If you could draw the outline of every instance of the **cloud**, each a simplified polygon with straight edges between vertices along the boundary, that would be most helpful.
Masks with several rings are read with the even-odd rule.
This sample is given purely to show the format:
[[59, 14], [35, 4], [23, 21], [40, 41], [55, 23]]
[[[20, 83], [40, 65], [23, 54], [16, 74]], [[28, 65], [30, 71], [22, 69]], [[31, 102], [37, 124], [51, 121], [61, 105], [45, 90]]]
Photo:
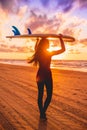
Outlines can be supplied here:
[[[60, 8], [62, 11], [67, 12], [71, 10], [76, 4], [77, 8], [81, 9], [82, 8], [87, 8], [87, 0], [75, 0], [77, 1], [73, 0], [58, 0], [57, 3], [57, 4], [56, 8]], [[55, 1], [56, 3], [56, 0]]]
[[6, 45], [2, 44], [1, 44], [0, 45], [0, 52], [8, 52], [12, 50]]
[[46, 11], [53, 13], [52, 12], [60, 10], [66, 13], [70, 11], [71, 9], [75, 7], [76, 4], [77, 8], [86, 8], [87, 6], [87, 0], [75, 0], [77, 1], [73, 0], [52, 0], [54, 1], [50, 0], [37, 0], [39, 1], [32, 0], [34, 1], [30, 0], [0, 0], [0, 6], [4, 11], [5, 12], [9, 14], [18, 14], [19, 10], [20, 12], [20, 7], [23, 7], [24, 5], [28, 7], [30, 11], [31, 10], [33, 10], [30, 8], [33, 8], [34, 11], [35, 8], [41, 11], [43, 8], [43, 12], [47, 12]]
[[78, 0], [79, 4], [79, 7], [83, 8], [87, 8], [87, 0]]
[[79, 50], [75, 49], [70, 49], [68, 53], [69, 54], [81, 54], [81, 52]]
[[80, 40], [80, 44], [81, 43], [85, 45], [87, 45], [87, 38], [85, 39]]
[[40, 0], [43, 6], [45, 7], [49, 6], [50, 0]]
[[[0, 0], [0, 5], [3, 10], [8, 13], [18, 13], [20, 9], [21, 6], [26, 5], [29, 7], [30, 7], [31, 3], [34, 9], [36, 7], [41, 8], [37, 6], [37, 3], [39, 2], [37, 2], [33, 0], [34, 1], [30, 0], [9, 0], [11, 1], [7, 0]], [[58, 2], [55, 0], [54, 1], [49, 0], [40, 0], [40, 1], [42, 5], [43, 8], [44, 6], [44, 8], [49, 10], [51, 6], [52, 9], [57, 9], [59, 7], [65, 11], [69, 11], [71, 9], [73, 4], [73, 0], [61, 0], [63, 1], [58, 0]], [[55, 6], [53, 5], [53, 1], [55, 4]]]
[[33, 34], [34, 33], [52, 33], [57, 34], [62, 33], [62, 34], [71, 36], [75, 38], [76, 39], [75, 44], [68, 42], [70, 43], [66, 43], [69, 45], [73, 45], [73, 46], [79, 43], [81, 43], [86, 44], [87, 42], [79, 41], [79, 40], [84, 33], [84, 32], [86, 33], [83, 27], [84, 23], [86, 23], [86, 19], [75, 17], [77, 16], [73, 16], [67, 13], [59, 13], [56, 15], [55, 15], [51, 18], [50, 18], [45, 14], [35, 14], [37, 13], [33, 10], [31, 10], [30, 15], [31, 19], [29, 18], [26, 23], [25, 25], [25, 29], [29, 27], [30, 27], [30, 28]]
[[9, 0], [0, 0], [0, 5], [2, 9], [6, 12], [15, 13], [17, 13], [19, 9], [18, 6], [17, 1], [15, 0], [7, 1]]
[[24, 5], [28, 5], [29, 7], [30, 1], [31, 0], [0, 0], [0, 7], [7, 13], [18, 13], [18, 11], [19, 11], [21, 6]]
[[[47, 28], [49, 28], [49, 26], [52, 26], [53, 20], [52, 19], [48, 19], [47, 15], [46, 14], [42, 14], [38, 15], [32, 10], [30, 12], [30, 17], [27, 21], [25, 25], [25, 29], [26, 28], [30, 27], [33, 33], [38, 33], [45, 32], [46, 33]], [[49, 31], [49, 29], [47, 30]], [[51, 28], [50, 27], [50, 29], [51, 29]]]
[[21, 47], [22, 46], [18, 47], [14, 45], [10, 46], [2, 44], [0, 44], [0, 52], [18, 52], [22, 53], [33, 52], [33, 49], [30, 47], [25, 46]]
[[41, 9], [40, 5], [39, 7], [38, 5], [40, 1], [42, 6], [43, 7], [47, 10], [51, 11], [51, 8], [53, 12], [53, 10], [57, 10], [60, 9], [62, 11], [67, 12], [71, 10], [75, 5], [75, 4], [80, 8], [86, 8], [87, 6], [87, 0], [75, 0], [77, 1], [73, 0], [52, 0], [54, 1], [50, 0], [37, 0], [39, 1], [32, 0], [34, 1], [30, 0], [0, 0], [0, 6], [5, 12], [10, 13], [16, 13], [16, 15], [19, 11], [21, 6], [26, 5], [31, 8], [30, 4], [31, 5], [32, 5], [33, 8], [37, 8], [36, 7]]
[[[75, 0], [53, 0], [53, 1], [52, 0], [40, 0], [40, 2], [42, 3], [42, 6], [48, 9], [48, 8], [50, 8], [50, 9], [54, 9], [54, 10], [61, 9], [62, 11], [64, 11], [64, 12], [68, 12], [69, 10], [72, 9], [73, 6], [74, 6], [74, 2], [75, 2]], [[47, 8], [47, 7], [49, 7]]]
[[75, 0], [58, 0], [57, 5], [57, 6], [63, 10], [64, 12], [68, 12], [71, 8], [72, 9], [74, 1]]

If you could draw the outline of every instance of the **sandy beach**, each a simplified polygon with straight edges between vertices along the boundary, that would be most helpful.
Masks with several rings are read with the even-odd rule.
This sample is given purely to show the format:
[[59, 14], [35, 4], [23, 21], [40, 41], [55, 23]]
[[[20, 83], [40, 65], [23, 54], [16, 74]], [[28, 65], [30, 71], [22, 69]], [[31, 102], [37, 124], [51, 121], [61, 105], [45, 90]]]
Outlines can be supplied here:
[[[53, 94], [52, 101], [47, 111], [47, 116], [48, 120], [46, 121], [41, 121], [39, 118], [39, 113], [37, 103], [37, 93], [36, 76], [37, 68], [35, 67], [11, 65], [0, 64], [0, 130], [87, 130], [87, 72], [80, 72], [64, 70], [60, 70], [52, 69], [53, 79]], [[45, 99], [45, 95], [44, 93], [44, 97]]]

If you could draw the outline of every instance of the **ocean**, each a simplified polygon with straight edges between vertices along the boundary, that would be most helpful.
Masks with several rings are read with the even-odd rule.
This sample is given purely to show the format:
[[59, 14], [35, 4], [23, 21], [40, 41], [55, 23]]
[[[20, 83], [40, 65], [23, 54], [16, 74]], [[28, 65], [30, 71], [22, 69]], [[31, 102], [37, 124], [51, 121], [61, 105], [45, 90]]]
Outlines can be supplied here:
[[[51, 64], [51, 68], [61, 69], [70, 70], [76, 71], [87, 72], [87, 60], [52, 60]], [[27, 66], [31, 66], [31, 64], [29, 64], [28, 65], [27, 60], [21, 60], [7, 59], [0, 59], [0, 63], [7, 64], [18, 65]]]
[[87, 72], [87, 60], [54, 60], [56, 61], [52, 61], [51, 67], [53, 68], [62, 69], [69, 70], [78, 71]]

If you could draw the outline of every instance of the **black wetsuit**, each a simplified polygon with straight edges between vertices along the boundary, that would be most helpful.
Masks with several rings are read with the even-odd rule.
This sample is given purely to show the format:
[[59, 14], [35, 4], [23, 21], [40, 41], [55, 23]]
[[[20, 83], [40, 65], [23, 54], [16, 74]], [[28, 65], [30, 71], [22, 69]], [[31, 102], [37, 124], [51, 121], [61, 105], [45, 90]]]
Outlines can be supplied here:
[[[40, 114], [41, 114], [45, 113], [50, 103], [52, 96], [53, 84], [52, 80], [52, 76], [50, 68], [51, 59], [51, 55], [47, 54], [49, 55], [45, 54], [43, 58], [41, 57], [39, 57], [39, 67], [36, 78], [37, 79], [38, 91], [38, 104], [40, 112]], [[44, 103], [43, 102], [43, 98], [44, 86], [46, 86], [47, 97]]]

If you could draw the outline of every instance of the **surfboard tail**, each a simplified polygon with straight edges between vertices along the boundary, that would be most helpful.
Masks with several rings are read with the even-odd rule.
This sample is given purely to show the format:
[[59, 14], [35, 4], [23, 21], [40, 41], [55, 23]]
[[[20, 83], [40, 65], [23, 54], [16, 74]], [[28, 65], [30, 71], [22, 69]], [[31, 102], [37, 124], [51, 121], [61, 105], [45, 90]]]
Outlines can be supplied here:
[[28, 33], [28, 34], [32, 34], [31, 30], [28, 28], [27, 27]]
[[[13, 30], [12, 30], [14, 34], [14, 36], [17, 35], [21, 35], [21, 34], [17, 27], [16, 26], [12, 26]], [[28, 34], [32, 34], [31, 30], [28, 28], [27, 27], [28, 33]]]
[[16, 26], [12, 26], [13, 30], [12, 30], [15, 36], [16, 35], [21, 35], [21, 33], [20, 32]]

